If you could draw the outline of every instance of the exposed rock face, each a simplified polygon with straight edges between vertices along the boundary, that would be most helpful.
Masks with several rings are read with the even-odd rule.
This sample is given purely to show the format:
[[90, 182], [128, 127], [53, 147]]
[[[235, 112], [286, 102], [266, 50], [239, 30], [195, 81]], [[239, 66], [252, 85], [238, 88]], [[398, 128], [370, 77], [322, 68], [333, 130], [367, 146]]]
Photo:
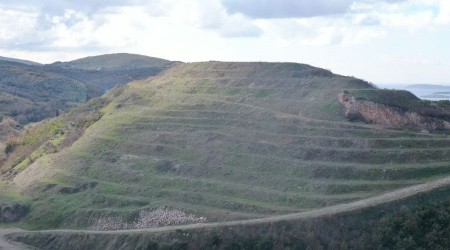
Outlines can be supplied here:
[[18, 221], [20, 219], [25, 216], [28, 210], [28, 209], [25, 205], [19, 204], [15, 203], [17, 204], [0, 204], [0, 223], [9, 223]]
[[364, 100], [360, 100], [345, 91], [344, 93], [339, 93], [338, 98], [339, 102], [346, 108], [346, 117], [350, 120], [361, 120], [368, 123], [378, 124], [390, 128], [400, 128], [405, 127], [415, 129], [431, 131], [450, 129], [450, 123], [444, 120], [428, 116], [424, 116], [415, 112], [406, 111], [393, 107]]

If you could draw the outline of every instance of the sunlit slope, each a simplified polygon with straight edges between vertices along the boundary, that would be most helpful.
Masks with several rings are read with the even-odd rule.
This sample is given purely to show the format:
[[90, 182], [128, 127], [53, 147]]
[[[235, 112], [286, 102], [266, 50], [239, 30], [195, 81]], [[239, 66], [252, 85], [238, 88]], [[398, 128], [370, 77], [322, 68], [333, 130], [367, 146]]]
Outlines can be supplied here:
[[351, 89], [373, 89], [368, 83], [352, 78], [337, 76], [328, 71], [299, 64], [267, 63], [231, 63], [209, 62], [178, 65], [152, 79], [132, 83], [103, 110], [104, 116], [96, 123], [72, 146], [57, 154], [41, 158], [15, 178], [15, 184], [34, 199], [29, 214], [25, 221], [37, 227], [87, 227], [95, 218], [115, 215], [134, 216], [139, 210], [163, 207], [178, 208], [207, 218], [211, 221], [260, 217], [302, 211], [355, 200], [450, 174], [450, 140], [440, 135], [422, 135], [409, 132], [378, 129], [365, 125], [347, 123], [337, 100], [337, 93]]

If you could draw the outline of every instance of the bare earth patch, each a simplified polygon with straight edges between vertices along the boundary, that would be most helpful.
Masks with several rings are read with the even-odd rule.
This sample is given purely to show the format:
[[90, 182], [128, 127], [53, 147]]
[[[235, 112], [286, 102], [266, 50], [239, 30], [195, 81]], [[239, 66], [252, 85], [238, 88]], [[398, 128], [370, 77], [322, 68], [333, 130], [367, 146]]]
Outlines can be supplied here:
[[151, 211], [145, 210], [141, 211], [138, 218], [134, 222], [130, 223], [126, 222], [123, 218], [117, 217], [111, 217], [101, 218], [95, 221], [95, 223], [88, 229], [96, 231], [110, 231], [114, 230], [135, 229], [139, 229], [154, 228], [162, 226], [176, 225], [180, 224], [203, 223], [208, 220], [204, 217], [196, 217], [195, 215], [189, 214], [177, 209], [160, 208]]

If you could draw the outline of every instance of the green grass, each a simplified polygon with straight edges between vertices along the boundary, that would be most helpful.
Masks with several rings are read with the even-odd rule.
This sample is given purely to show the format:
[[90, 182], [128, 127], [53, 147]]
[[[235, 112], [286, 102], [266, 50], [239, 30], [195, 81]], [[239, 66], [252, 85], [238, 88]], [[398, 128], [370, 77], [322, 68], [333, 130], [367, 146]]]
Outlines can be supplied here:
[[[347, 122], [336, 95], [346, 89], [365, 89], [369, 92], [375, 90], [369, 83], [351, 78], [333, 75], [328, 71], [298, 64], [258, 63], [228, 63], [210, 62], [178, 65], [152, 79], [136, 82], [107, 94], [107, 103], [83, 107], [64, 118], [66, 124], [75, 123], [82, 117], [92, 117], [91, 122], [81, 119], [85, 133], [70, 147], [37, 160], [17, 176], [14, 181], [22, 190], [33, 198], [32, 210], [22, 224], [34, 228], [72, 227], [85, 228], [102, 215], [133, 217], [141, 210], [163, 207], [180, 208], [213, 221], [252, 218], [303, 211], [365, 198], [388, 191], [442, 177], [450, 174], [450, 140], [444, 135], [426, 135], [405, 131], [383, 129]], [[68, 194], [60, 190], [79, 187], [87, 183], [96, 183], [95, 187]], [[102, 113], [88, 111], [95, 106]]]
[[14, 190], [8, 182], [1, 180], [0, 181], [0, 203], [7, 203], [5, 204], [12, 203], [28, 203], [30, 198], [26, 196], [15, 191]]
[[156, 233], [152, 232], [119, 232], [112, 234], [107, 234], [92, 232], [31, 232], [19, 233], [12, 236], [14, 240], [32, 245], [41, 249], [102, 249], [106, 248], [161, 249], [304, 249], [312, 248], [316, 249], [364, 249], [368, 246], [378, 249], [447, 249], [450, 245], [450, 232], [448, 227], [450, 218], [450, 191], [448, 187], [417, 195], [406, 199], [350, 212], [315, 218], [308, 218], [286, 221], [217, 227], [209, 227], [183, 230], [179, 229]]

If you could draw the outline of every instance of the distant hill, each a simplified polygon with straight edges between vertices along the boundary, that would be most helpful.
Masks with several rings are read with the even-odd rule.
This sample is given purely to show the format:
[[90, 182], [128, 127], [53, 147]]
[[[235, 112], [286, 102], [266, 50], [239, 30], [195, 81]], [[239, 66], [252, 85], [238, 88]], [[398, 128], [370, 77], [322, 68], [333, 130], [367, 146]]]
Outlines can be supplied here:
[[119, 53], [117, 54], [111, 54], [96, 56], [87, 57], [68, 62], [57, 62], [50, 65], [57, 66], [63, 68], [69, 68], [86, 70], [93, 71], [99, 71], [106, 70], [104, 71], [117, 70], [129, 70], [147, 68], [164, 67], [173, 63], [169, 61], [162, 59], [151, 57], [139, 55], [123, 53]]
[[[240, 63], [204, 62], [175, 65], [154, 77], [134, 82], [112, 90], [100, 98], [95, 98], [66, 114], [33, 127], [9, 144], [9, 156], [0, 170], [7, 184], [0, 191], [0, 199], [29, 205], [29, 212], [20, 224], [32, 228], [69, 228], [114, 229], [156, 226], [150, 223], [157, 215], [158, 225], [250, 219], [310, 210], [336, 204], [342, 204], [374, 196], [392, 190], [437, 179], [450, 174], [450, 141], [445, 135], [419, 133], [403, 129], [393, 130], [369, 124], [348, 122], [337, 95], [347, 90], [369, 100], [388, 101], [373, 85], [358, 79], [337, 75], [329, 71], [303, 64], [287, 63]], [[423, 103], [411, 94], [388, 92], [388, 99], [400, 97], [402, 108], [421, 110]]]
[[450, 89], [450, 86], [441, 85], [433, 84], [411, 84], [413, 85], [408, 85], [405, 87], [410, 88], [414, 88], [431, 89]]
[[64, 74], [85, 83], [89, 90], [89, 98], [103, 94], [108, 90], [115, 86], [127, 83], [134, 80], [143, 79], [157, 74], [163, 70], [172, 66], [177, 63], [161, 59], [138, 55], [120, 53], [122, 54], [113, 54], [89, 57], [67, 62], [58, 62], [50, 65], [46, 65], [46, 69], [50, 71]]
[[19, 63], [29, 65], [41, 65], [41, 64], [36, 62], [25, 60], [18, 59], [5, 57], [0, 56], [0, 61], [6, 61]]
[[39, 121], [49, 117], [55, 116], [94, 97], [101, 95], [115, 86], [124, 84], [133, 80], [142, 79], [155, 75], [175, 64], [166, 60], [138, 55], [126, 54], [113, 54], [80, 59], [70, 62], [62, 62], [46, 65], [15, 59], [0, 57], [0, 116], [8, 116], [23, 124]]
[[7, 61], [0, 61], [0, 115], [10, 117], [22, 124], [39, 121], [49, 117], [57, 116], [59, 112], [66, 111], [76, 105], [86, 102], [87, 98], [87, 87], [81, 82], [64, 75], [47, 71], [41, 65], [31, 65]]
[[449, 92], [450, 90], [450, 86], [446, 85], [426, 84], [415, 84], [413, 85], [409, 85], [404, 88], [409, 91], [410, 91], [419, 97], [423, 99], [434, 100], [450, 100], [450, 96]]

